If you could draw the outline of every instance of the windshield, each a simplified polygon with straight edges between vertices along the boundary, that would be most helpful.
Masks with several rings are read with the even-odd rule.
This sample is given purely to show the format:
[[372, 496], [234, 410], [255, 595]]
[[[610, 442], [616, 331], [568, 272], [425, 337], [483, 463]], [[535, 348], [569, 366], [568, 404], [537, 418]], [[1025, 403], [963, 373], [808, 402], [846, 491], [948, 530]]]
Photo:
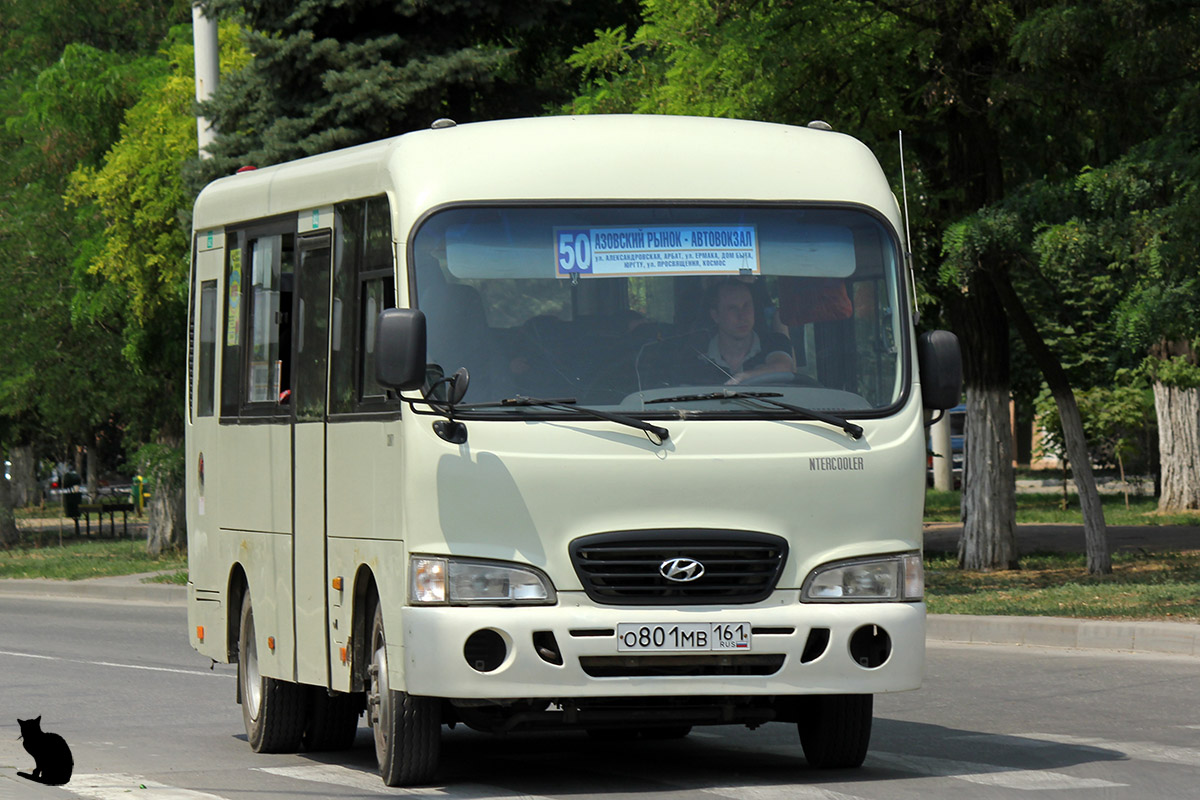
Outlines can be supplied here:
[[426, 315], [430, 381], [466, 366], [471, 380], [464, 404], [491, 403], [512, 397], [573, 398], [581, 405], [644, 416], [682, 411], [778, 415], [779, 407], [738, 396], [729, 389], [764, 391], [785, 402], [823, 411], [869, 413], [895, 404], [903, 392], [896, 242], [879, 220], [862, 210], [749, 206], [627, 207], [503, 207], [454, 207], [432, 215], [417, 230], [411, 252], [416, 304]]

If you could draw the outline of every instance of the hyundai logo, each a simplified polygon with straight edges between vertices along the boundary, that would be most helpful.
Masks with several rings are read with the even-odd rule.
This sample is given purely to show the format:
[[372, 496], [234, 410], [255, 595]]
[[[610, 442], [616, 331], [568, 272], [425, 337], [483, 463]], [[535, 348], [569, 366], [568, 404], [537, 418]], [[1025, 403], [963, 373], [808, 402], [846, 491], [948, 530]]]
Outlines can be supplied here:
[[688, 582], [696, 580], [704, 575], [705, 569], [701, 563], [691, 558], [680, 557], [665, 561], [660, 564], [659, 571], [664, 578], [677, 582]]

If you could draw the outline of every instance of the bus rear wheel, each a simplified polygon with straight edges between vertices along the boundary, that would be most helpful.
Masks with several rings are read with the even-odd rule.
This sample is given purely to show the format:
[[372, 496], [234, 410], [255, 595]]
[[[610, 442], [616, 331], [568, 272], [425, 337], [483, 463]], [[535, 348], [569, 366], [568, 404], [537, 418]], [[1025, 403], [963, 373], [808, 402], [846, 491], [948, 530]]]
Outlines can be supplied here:
[[372, 730], [380, 773], [385, 784], [394, 787], [429, 782], [436, 773], [440, 754], [441, 705], [436, 698], [414, 696], [390, 688], [385, 637], [381, 607], [376, 605], [370, 638], [371, 660], [368, 670], [367, 711]]
[[258, 662], [253, 611], [248, 593], [244, 598], [241, 610], [238, 645], [238, 678], [244, 724], [249, 743], [255, 752], [276, 753], [298, 751], [306, 726], [308, 713], [308, 693], [299, 684], [263, 676]]
[[826, 695], [809, 697], [802, 707], [802, 715], [798, 725], [800, 740], [806, 759], [811, 767], [818, 769], [837, 769], [856, 768], [862, 765], [868, 749], [871, 733], [873, 710], [873, 695]]

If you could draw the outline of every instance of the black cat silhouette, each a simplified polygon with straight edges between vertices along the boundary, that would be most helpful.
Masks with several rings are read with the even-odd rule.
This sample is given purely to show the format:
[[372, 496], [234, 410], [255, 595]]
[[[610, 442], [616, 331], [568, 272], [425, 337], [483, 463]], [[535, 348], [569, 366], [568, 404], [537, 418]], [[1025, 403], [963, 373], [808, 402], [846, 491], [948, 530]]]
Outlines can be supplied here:
[[73, 758], [70, 750], [62, 735], [41, 731], [41, 716], [31, 720], [18, 720], [24, 747], [35, 759], [35, 767], [32, 773], [17, 772], [18, 775], [33, 781], [49, 785], [62, 785], [70, 781], [73, 768]]

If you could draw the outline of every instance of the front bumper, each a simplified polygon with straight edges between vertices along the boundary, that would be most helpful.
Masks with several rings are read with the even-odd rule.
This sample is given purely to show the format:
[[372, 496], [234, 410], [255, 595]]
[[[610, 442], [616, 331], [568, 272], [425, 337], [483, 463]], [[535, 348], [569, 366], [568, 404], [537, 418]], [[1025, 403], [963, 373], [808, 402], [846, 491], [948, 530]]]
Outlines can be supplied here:
[[[871, 694], [919, 689], [924, 669], [925, 606], [919, 603], [799, 604], [794, 590], [778, 593], [758, 604], [730, 607], [620, 607], [596, 605], [580, 592], [560, 592], [557, 605], [545, 607], [405, 607], [401, 613], [403, 636], [391, 663], [403, 663], [404, 675], [394, 676], [392, 685], [414, 695], [469, 699], [838, 694]], [[751, 653], [618, 655], [616, 632], [619, 623], [653, 624], [678, 622], [730, 623], [749, 622], [754, 628]], [[481, 630], [494, 631], [503, 642], [500, 657], [484, 671], [469, 663], [464, 651], [469, 637]], [[861, 651], [852, 645], [853, 636], [865, 626], [876, 643], [882, 634], [889, 646], [881, 663], [864, 666]], [[544, 656], [549, 632], [562, 664], [553, 663]]]

